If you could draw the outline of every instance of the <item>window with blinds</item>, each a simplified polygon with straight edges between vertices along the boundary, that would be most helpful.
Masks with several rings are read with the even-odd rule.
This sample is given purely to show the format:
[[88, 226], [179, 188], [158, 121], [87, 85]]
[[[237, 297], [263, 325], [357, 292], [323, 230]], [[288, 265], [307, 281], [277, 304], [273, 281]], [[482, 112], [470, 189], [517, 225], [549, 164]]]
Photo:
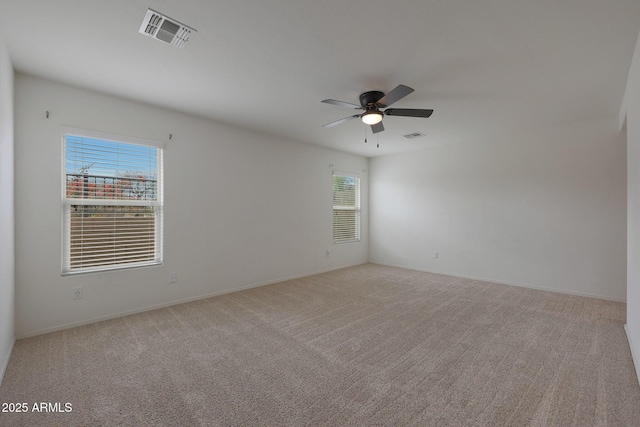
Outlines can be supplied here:
[[66, 134], [63, 138], [64, 145], [63, 196], [63, 274], [98, 271], [120, 268], [158, 264], [162, 262], [162, 215], [163, 205], [162, 190], [162, 147], [76, 135]]
[[360, 180], [358, 177], [342, 175], [333, 175], [333, 239], [334, 243], [342, 243], [360, 241]]

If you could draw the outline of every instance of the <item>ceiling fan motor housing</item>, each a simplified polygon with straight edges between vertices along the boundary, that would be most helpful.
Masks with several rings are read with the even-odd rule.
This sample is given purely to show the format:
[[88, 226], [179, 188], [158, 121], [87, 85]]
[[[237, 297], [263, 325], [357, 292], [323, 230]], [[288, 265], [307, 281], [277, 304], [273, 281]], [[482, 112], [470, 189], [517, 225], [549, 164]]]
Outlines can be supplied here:
[[359, 98], [361, 106], [366, 109], [373, 107], [378, 107], [376, 104], [383, 98], [385, 94], [379, 91], [369, 91], [361, 94]]

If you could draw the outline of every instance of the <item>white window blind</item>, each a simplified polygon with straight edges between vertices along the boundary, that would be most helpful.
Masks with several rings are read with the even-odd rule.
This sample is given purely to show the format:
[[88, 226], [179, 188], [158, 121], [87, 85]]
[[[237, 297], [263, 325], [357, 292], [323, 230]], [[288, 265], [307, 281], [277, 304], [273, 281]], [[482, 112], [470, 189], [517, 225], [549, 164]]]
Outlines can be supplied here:
[[360, 178], [352, 176], [334, 174], [333, 179], [333, 239], [334, 243], [342, 243], [360, 241]]
[[157, 264], [162, 263], [162, 218], [163, 204], [162, 149], [157, 147], [77, 135], [65, 134], [64, 138], [63, 201], [63, 274]]

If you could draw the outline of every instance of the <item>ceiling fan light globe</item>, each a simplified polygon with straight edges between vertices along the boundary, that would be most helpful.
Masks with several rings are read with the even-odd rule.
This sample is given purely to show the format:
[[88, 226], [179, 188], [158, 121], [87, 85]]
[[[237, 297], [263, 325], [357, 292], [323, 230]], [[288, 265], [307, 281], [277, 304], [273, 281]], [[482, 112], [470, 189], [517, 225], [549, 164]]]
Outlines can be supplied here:
[[361, 119], [365, 124], [370, 125], [374, 125], [379, 123], [382, 121], [383, 117], [382, 113], [379, 111], [367, 111], [369, 112], [365, 112], [362, 116]]

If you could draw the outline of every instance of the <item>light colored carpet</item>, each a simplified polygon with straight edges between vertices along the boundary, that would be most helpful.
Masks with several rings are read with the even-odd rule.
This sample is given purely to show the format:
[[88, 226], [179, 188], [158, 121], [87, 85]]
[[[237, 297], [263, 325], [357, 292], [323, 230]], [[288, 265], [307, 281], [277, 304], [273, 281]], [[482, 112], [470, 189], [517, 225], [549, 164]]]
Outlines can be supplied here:
[[393, 426], [640, 426], [640, 394], [624, 330], [625, 304], [534, 290], [369, 264], [225, 295], [17, 341], [0, 392], [0, 402], [56, 402], [72, 404], [72, 413], [0, 413], [1, 426]]

